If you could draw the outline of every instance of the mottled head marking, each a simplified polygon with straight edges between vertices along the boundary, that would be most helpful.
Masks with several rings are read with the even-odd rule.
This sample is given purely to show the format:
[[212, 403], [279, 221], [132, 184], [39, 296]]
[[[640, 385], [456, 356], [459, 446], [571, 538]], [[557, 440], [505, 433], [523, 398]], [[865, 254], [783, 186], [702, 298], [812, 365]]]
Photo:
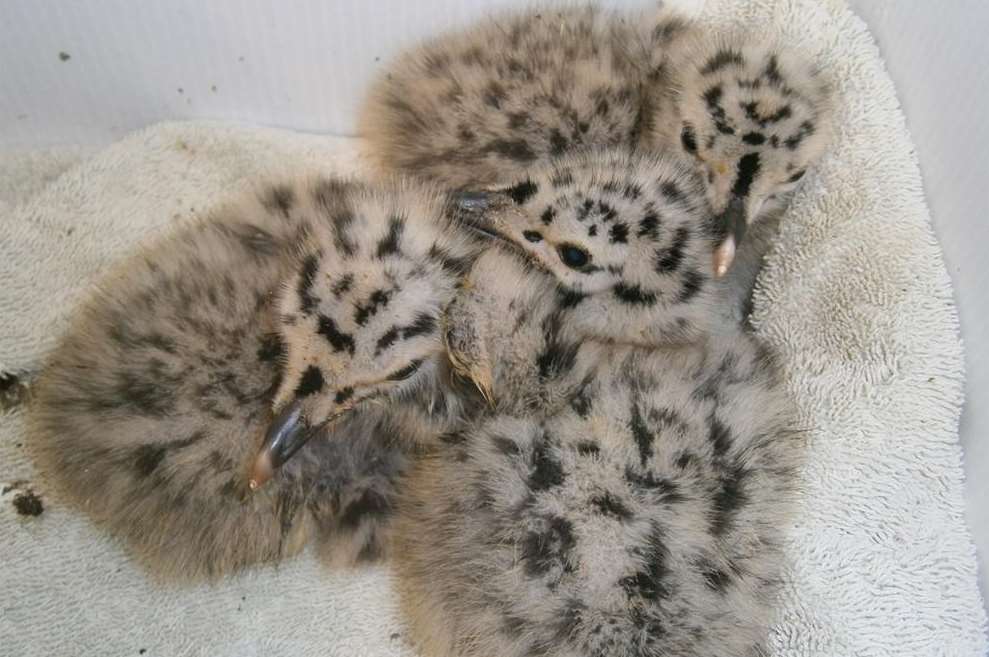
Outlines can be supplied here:
[[768, 45], [752, 35], [715, 38], [706, 35], [687, 45], [670, 69], [674, 72], [677, 91], [671, 102], [674, 118], [666, 116], [656, 119], [654, 130], [659, 141], [669, 148], [678, 148], [693, 157], [708, 183], [708, 197], [716, 213], [725, 212], [735, 200], [749, 222], [763, 210], [781, 204], [805, 171], [821, 157], [830, 136], [831, 97], [819, 71], [794, 52]]
[[284, 345], [284, 374], [274, 402], [276, 410], [295, 404], [300, 410], [299, 419], [309, 426], [320, 425], [370, 399], [395, 394], [414, 387], [420, 374], [432, 367], [432, 358], [444, 351], [439, 321], [478, 247], [456, 224], [445, 201], [433, 192], [396, 183], [379, 190], [355, 184], [319, 182], [311, 190], [311, 200], [317, 216], [300, 256], [295, 274], [284, 284], [279, 301], [279, 328]]
[[526, 172], [519, 181], [496, 191], [488, 212], [482, 213], [481, 223], [517, 247], [562, 284], [572, 324], [589, 336], [622, 342], [652, 344], [685, 335], [705, 308], [712, 253], [718, 236], [701, 182], [682, 158], [630, 155], [617, 149], [569, 156]]

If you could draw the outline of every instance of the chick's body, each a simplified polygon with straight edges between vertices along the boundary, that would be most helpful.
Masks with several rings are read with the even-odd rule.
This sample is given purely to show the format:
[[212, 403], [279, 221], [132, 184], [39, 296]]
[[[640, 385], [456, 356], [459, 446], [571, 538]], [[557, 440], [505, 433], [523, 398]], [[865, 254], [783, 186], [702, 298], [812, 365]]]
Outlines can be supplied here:
[[712, 331], [690, 344], [647, 349], [582, 341], [568, 333], [565, 309], [554, 303], [557, 285], [534, 271], [510, 282], [511, 293], [496, 284], [513, 265], [489, 253], [476, 265], [471, 297], [453, 307], [451, 332], [477, 333], [457, 326], [457, 317], [493, 328], [474, 351], [492, 362], [494, 407], [457, 434], [448, 447], [416, 462], [407, 482], [393, 539], [400, 589], [418, 647], [428, 656], [599, 655], [759, 655], [772, 619], [782, 560], [782, 536], [790, 519], [803, 440], [794, 430], [795, 414], [771, 354], [736, 326]]
[[[37, 382], [32, 408], [32, 445], [44, 472], [68, 500], [132, 545], [138, 558], [163, 577], [215, 577], [253, 563], [276, 560], [299, 550], [310, 538], [318, 537], [326, 558], [337, 563], [377, 557], [385, 547], [380, 530], [394, 505], [395, 481], [406, 466], [417, 426], [431, 436], [445, 420], [420, 409], [428, 404], [398, 402], [391, 408], [369, 405], [319, 432], [280, 472], [272, 484], [253, 494], [248, 489], [249, 472], [271, 418], [275, 394], [290, 369], [281, 330], [283, 321], [276, 306], [279, 290], [299, 266], [298, 248], [314, 230], [349, 212], [353, 222], [382, 223], [418, 192], [408, 189], [376, 191], [326, 180], [270, 186], [151, 246], [100, 282], [98, 291], [82, 308]], [[365, 269], [381, 269], [383, 261], [365, 260]], [[397, 440], [396, 423], [411, 442]], [[435, 197], [422, 193], [427, 208]]]
[[[367, 138], [370, 156], [384, 170], [401, 170], [452, 188], [490, 186], [511, 179], [518, 170], [583, 147], [634, 147], [643, 131], [647, 98], [644, 87], [650, 68], [649, 40], [632, 18], [590, 5], [505, 12], [481, 21], [465, 30], [443, 35], [398, 58], [373, 87], [362, 113], [361, 134]], [[673, 20], [661, 37], [668, 40], [679, 31], [680, 23]]]

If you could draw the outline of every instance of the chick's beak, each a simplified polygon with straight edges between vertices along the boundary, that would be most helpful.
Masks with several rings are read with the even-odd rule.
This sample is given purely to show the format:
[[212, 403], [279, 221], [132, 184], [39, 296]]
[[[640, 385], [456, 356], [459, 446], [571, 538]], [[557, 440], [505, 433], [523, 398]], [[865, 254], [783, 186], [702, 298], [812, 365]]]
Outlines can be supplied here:
[[734, 259], [737, 249], [744, 237], [747, 226], [747, 220], [745, 202], [742, 198], [735, 197], [730, 200], [725, 209], [717, 219], [723, 225], [726, 236], [723, 242], [716, 248], [713, 258], [714, 275], [719, 278], [726, 274]]
[[251, 490], [257, 490], [273, 477], [274, 472], [286, 462], [312, 437], [313, 433], [308, 425], [303, 419], [300, 400], [295, 400], [283, 408], [274, 418], [268, 429], [251, 471], [249, 483]]
[[475, 191], [462, 191], [454, 194], [453, 202], [457, 210], [457, 216], [469, 230], [484, 238], [504, 241], [508, 241], [502, 228], [501, 212], [508, 206], [504, 196], [495, 192]]

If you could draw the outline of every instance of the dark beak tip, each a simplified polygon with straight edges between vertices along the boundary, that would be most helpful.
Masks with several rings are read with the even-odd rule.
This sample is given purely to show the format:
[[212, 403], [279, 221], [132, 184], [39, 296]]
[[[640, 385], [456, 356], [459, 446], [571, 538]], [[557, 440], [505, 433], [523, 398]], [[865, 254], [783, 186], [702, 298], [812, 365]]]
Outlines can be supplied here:
[[491, 199], [491, 194], [480, 191], [463, 191], [455, 193], [454, 197], [455, 204], [460, 209], [469, 212], [483, 212], [489, 208]]
[[266, 433], [259, 459], [267, 454], [270, 461], [270, 467], [275, 470], [282, 465], [310, 439], [311, 433], [302, 416], [301, 401], [295, 400], [279, 412], [273, 420]]
[[726, 235], [733, 237], [737, 246], [741, 243], [745, 235], [748, 223], [745, 203], [744, 199], [737, 197], [733, 197], [729, 202], [722, 213], [720, 219], [725, 231]]

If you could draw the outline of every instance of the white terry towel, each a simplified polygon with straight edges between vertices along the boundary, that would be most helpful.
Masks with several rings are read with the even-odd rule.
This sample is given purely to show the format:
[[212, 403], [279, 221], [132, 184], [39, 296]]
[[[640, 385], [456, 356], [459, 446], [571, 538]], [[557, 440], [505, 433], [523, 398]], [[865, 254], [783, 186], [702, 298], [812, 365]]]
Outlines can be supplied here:
[[[962, 392], [962, 354], [950, 285], [929, 221], [911, 143], [888, 76], [865, 26], [838, 0], [713, 0], [700, 8], [702, 20], [768, 28], [819, 58], [833, 77], [839, 96], [837, 144], [795, 200], [757, 292], [758, 331], [782, 352], [804, 424], [813, 427], [800, 522], [791, 537], [783, 610], [772, 642], [774, 654], [798, 657], [986, 655], [985, 617], [976, 582], [974, 550], [964, 523], [958, 423]], [[387, 569], [329, 573], [307, 556], [228, 579], [213, 587], [159, 588], [151, 585], [116, 543], [50, 498], [23, 455], [23, 417], [19, 408], [0, 417], [0, 483], [28, 480], [0, 497], [0, 653], [33, 656], [50, 655], [370, 656], [407, 655]], [[133, 135], [70, 170], [3, 218], [0, 239], [0, 371], [31, 374], [64, 328], [67, 315], [100, 271], [148, 236], [183, 222], [263, 175], [315, 170], [352, 172], [358, 166], [355, 141], [212, 123], [161, 124]], [[47, 505], [41, 516], [19, 516], [10, 501], [25, 487], [33, 488]]]

